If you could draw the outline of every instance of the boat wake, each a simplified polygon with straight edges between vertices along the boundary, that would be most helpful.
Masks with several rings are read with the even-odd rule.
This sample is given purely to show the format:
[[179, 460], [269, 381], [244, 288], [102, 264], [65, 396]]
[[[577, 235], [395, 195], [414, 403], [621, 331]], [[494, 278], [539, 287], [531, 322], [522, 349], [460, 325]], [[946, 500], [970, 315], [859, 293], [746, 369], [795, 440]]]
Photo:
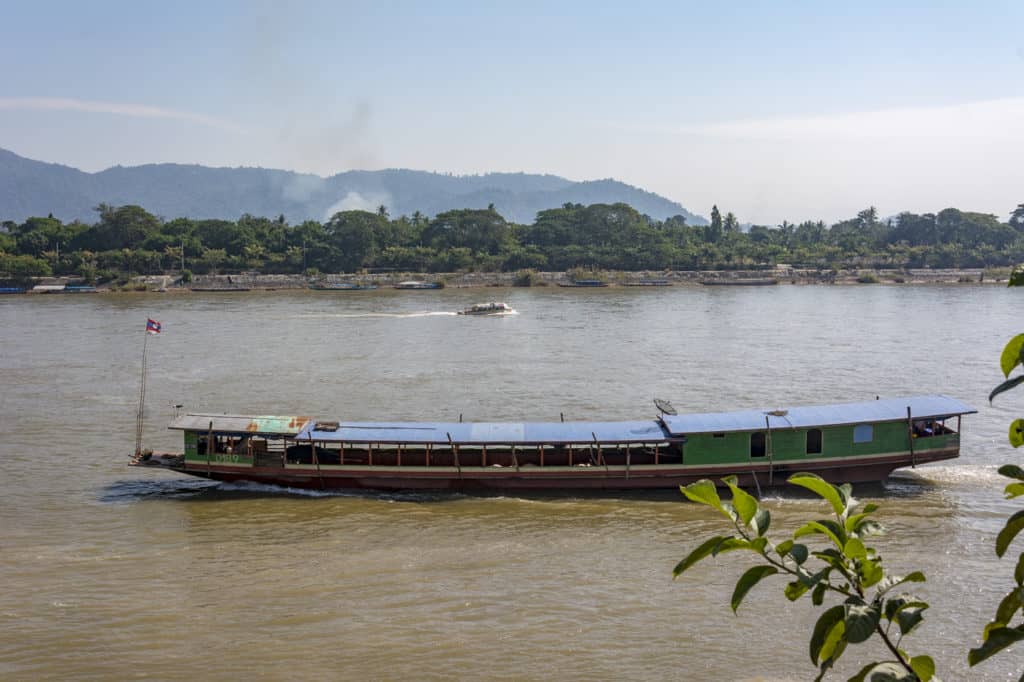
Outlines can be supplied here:
[[448, 311], [421, 311], [423, 312], [400, 313], [306, 313], [290, 316], [289, 319], [348, 319], [371, 318], [406, 318], [439, 317], [455, 316], [459, 313]]
[[241, 482], [224, 482], [209, 488], [219, 493], [240, 494], [249, 496], [327, 498], [355, 498], [377, 500], [388, 502], [439, 502], [468, 497], [461, 493], [438, 491], [382, 491], [347, 489], [335, 489], [325, 490], [287, 487], [253, 482], [239, 481]]
[[895, 472], [890, 478], [890, 482], [895, 484], [912, 483], [919, 485], [950, 487], [966, 487], [973, 488], [999, 486], [1009, 481], [998, 473], [998, 466], [992, 465], [971, 465], [965, 464], [951, 465], [930, 465], [911, 470], [903, 470]]
[[99, 501], [110, 504], [125, 504], [148, 499], [185, 499], [194, 497], [219, 487], [219, 483], [203, 480], [181, 479], [157, 480], [149, 480], [141, 479], [116, 481], [103, 489], [99, 497]]
[[100, 502], [111, 504], [126, 504], [147, 500], [173, 500], [208, 499], [212, 497], [295, 497], [318, 498], [356, 498], [378, 500], [388, 502], [439, 502], [467, 497], [462, 493], [413, 491], [405, 492], [381, 492], [369, 490], [339, 489], [323, 490], [285, 487], [255, 482], [224, 482], [184, 479], [173, 479], [159, 481], [137, 480], [117, 481], [105, 487], [99, 497]]

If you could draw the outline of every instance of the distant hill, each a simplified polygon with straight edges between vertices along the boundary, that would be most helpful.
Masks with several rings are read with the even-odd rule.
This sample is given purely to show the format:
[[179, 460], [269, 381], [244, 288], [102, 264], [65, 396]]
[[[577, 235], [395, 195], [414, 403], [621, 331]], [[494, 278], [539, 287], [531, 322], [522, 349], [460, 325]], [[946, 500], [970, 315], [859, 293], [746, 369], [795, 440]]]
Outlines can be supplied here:
[[410, 170], [350, 171], [326, 178], [289, 171], [258, 168], [212, 168], [198, 165], [154, 164], [132, 167], [118, 166], [91, 174], [66, 166], [30, 160], [0, 148], [0, 220], [23, 221], [26, 217], [51, 214], [64, 221], [94, 222], [96, 214], [92, 209], [101, 202], [113, 205], [136, 204], [168, 220], [178, 217], [236, 219], [244, 213], [272, 217], [282, 214], [293, 224], [307, 219], [324, 220], [338, 210], [359, 209], [374, 210], [383, 203], [393, 217], [418, 211], [430, 216], [449, 209], [485, 207], [492, 203], [505, 218], [522, 223], [532, 223], [538, 211], [571, 203], [587, 204], [624, 202], [657, 220], [682, 214], [690, 224], [707, 224], [706, 220], [662, 196], [613, 180], [574, 182], [557, 176], [519, 173], [493, 173], [475, 176], [458, 176]]

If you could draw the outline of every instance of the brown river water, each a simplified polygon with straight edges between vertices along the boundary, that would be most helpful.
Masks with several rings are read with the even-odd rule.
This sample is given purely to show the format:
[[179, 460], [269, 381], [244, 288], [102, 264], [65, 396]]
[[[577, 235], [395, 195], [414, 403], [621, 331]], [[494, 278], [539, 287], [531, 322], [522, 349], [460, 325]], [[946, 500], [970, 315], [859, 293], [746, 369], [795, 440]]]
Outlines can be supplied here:
[[[473, 290], [151, 295], [7, 296], [0, 306], [0, 679], [503, 679], [510, 680], [735, 679], [802, 680], [814, 677], [806, 646], [817, 612], [806, 598], [792, 606], [782, 595], [782, 579], [757, 586], [735, 617], [728, 599], [748, 560], [735, 554], [709, 561], [673, 583], [673, 564], [705, 538], [727, 530], [720, 518], [671, 492], [643, 497], [501, 497], [303, 492], [209, 482], [129, 467], [145, 319], [159, 319], [165, 331], [150, 339], [145, 445], [180, 450], [179, 434], [165, 430], [178, 402], [191, 411], [297, 414], [352, 420], [558, 420], [642, 419], [655, 416], [652, 397], [669, 398], [680, 411], [774, 408], [934, 392], [952, 395], [981, 410], [965, 419], [961, 459], [897, 473], [887, 484], [859, 489], [859, 497], [876, 501], [889, 534], [874, 543], [895, 573], [924, 570], [929, 580], [919, 591], [932, 605], [921, 628], [902, 643], [912, 654], [931, 653], [945, 680], [1015, 680], [1022, 666], [1018, 650], [968, 670], [965, 656], [1011, 583], [1015, 560], [995, 558], [994, 536], [1019, 503], [1003, 500], [997, 466], [1020, 458], [1006, 442], [1006, 427], [1024, 404], [1024, 392], [1010, 393], [989, 407], [986, 394], [1002, 379], [997, 360], [1005, 341], [1020, 331], [1020, 292], [995, 286], [858, 286], [839, 287]], [[793, 530], [799, 521], [826, 510], [813, 500], [777, 490], [766, 495], [775, 529]], [[486, 299], [506, 300], [520, 314], [493, 318], [458, 317], [450, 313]], [[845, 679], [879, 650], [861, 644], [848, 649], [835, 679]]]

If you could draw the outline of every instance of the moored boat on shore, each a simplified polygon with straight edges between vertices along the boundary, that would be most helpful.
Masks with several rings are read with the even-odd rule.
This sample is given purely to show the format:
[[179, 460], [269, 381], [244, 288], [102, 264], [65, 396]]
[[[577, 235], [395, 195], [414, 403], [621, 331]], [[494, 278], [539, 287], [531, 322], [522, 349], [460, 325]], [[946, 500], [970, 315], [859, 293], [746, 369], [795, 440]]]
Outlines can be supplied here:
[[438, 282], [414, 281], [404, 281], [394, 285], [394, 289], [411, 290], [424, 290], [439, 289], [444, 288], [442, 284]]
[[778, 280], [774, 278], [744, 278], [726, 279], [706, 279], [701, 281], [701, 284], [708, 286], [769, 286], [778, 284]]
[[704, 478], [738, 477], [741, 485], [757, 488], [782, 484], [792, 472], [813, 472], [832, 482], [867, 482], [883, 480], [895, 469], [959, 457], [961, 416], [976, 412], [970, 406], [942, 394], [813, 407], [681, 415], [659, 401], [660, 416], [649, 420], [614, 422], [457, 423], [387, 422], [352, 422], [311, 418], [191, 414], [179, 417], [169, 427], [184, 432], [183, 453], [139, 453], [131, 462], [221, 481], [249, 481], [301, 488], [349, 488], [383, 490], [428, 489], [472, 492], [550, 490], [626, 490], [672, 488]]
[[329, 282], [310, 284], [309, 289], [319, 291], [359, 291], [376, 290], [378, 285], [346, 282], [335, 283]]

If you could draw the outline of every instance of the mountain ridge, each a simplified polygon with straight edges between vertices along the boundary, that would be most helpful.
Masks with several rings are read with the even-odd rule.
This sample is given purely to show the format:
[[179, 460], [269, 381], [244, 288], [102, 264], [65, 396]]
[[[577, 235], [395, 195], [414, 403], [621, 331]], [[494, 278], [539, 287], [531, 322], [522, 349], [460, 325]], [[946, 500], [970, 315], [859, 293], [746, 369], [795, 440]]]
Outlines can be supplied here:
[[196, 164], [162, 163], [111, 167], [91, 173], [66, 165], [29, 159], [0, 147], [0, 220], [22, 221], [31, 216], [52, 214], [64, 221], [94, 221], [94, 207], [101, 203], [116, 205], [135, 204], [167, 219], [180, 217], [236, 220], [243, 213], [272, 217], [283, 214], [292, 224], [310, 219], [323, 221], [337, 210], [358, 209], [374, 210], [383, 203], [392, 215], [410, 215], [417, 210], [429, 216], [448, 210], [464, 208], [484, 208], [493, 203], [498, 212], [514, 222], [531, 223], [539, 211], [571, 203], [626, 203], [657, 220], [683, 214], [691, 225], [707, 224], [706, 219], [657, 194], [613, 179], [573, 181], [556, 175], [501, 172], [464, 176], [406, 169], [352, 170], [325, 177], [307, 173], [258, 167], [213, 167]]

